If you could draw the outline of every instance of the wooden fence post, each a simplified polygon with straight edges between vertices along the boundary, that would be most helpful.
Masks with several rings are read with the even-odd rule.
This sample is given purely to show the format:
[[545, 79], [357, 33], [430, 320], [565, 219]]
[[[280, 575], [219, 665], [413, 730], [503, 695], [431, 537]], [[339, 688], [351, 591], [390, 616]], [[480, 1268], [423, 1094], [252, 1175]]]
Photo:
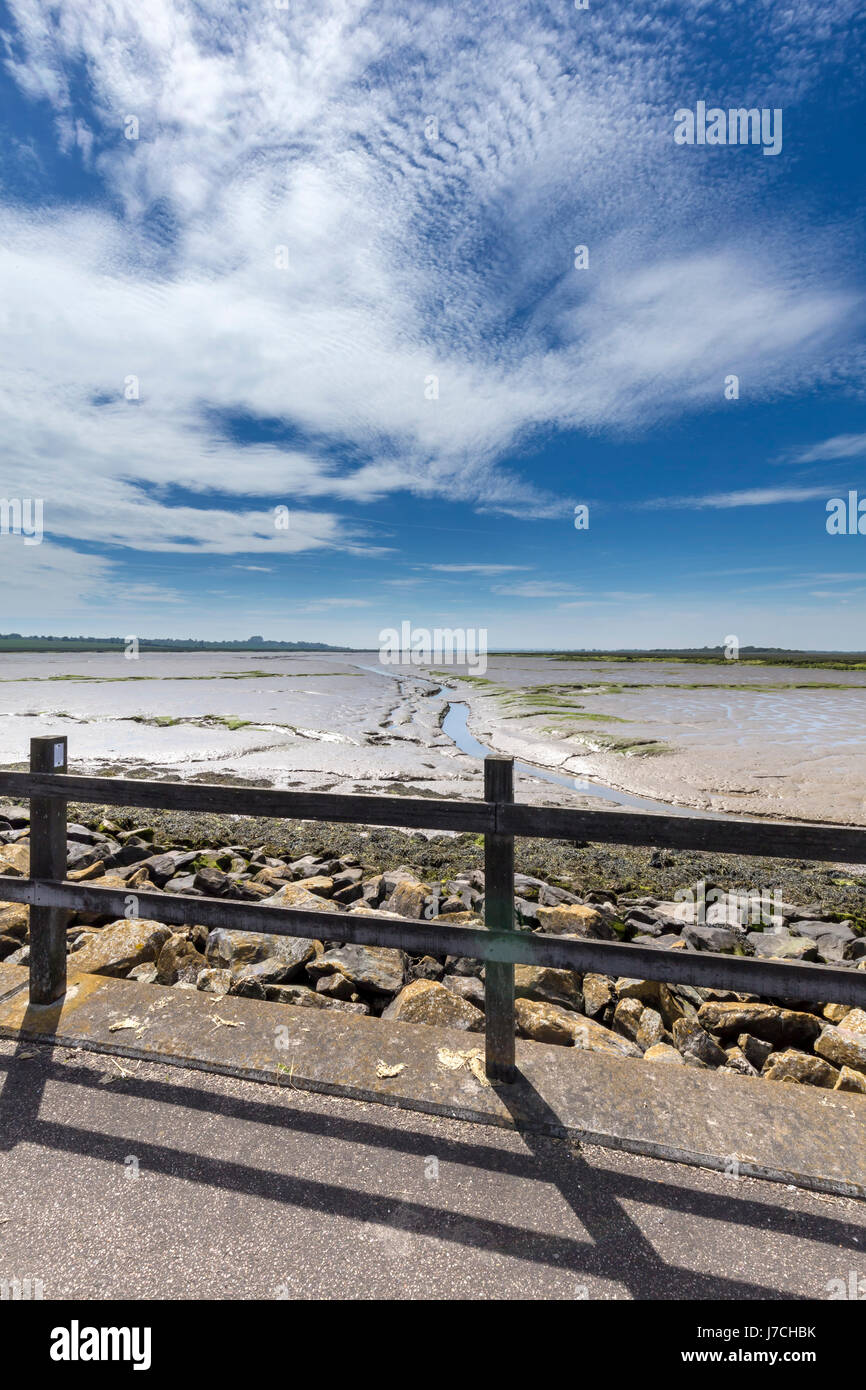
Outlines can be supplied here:
[[[51, 1004], [66, 992], [66, 937], [67, 909], [30, 906], [30, 1000], [31, 1004]], [[67, 803], [63, 798], [31, 797], [30, 879], [63, 880], [66, 876], [66, 847]], [[67, 739], [61, 736], [33, 738], [30, 745], [30, 773], [65, 773], [67, 769]]]
[[[486, 1011], [486, 1076], [492, 1081], [512, 1083], [515, 1075], [514, 964], [487, 960], [485, 975]], [[485, 837], [485, 925], [490, 931], [513, 931], [514, 905], [514, 841], [511, 835], [488, 833]], [[484, 764], [486, 802], [513, 802], [513, 759], [502, 755], [487, 755]]]

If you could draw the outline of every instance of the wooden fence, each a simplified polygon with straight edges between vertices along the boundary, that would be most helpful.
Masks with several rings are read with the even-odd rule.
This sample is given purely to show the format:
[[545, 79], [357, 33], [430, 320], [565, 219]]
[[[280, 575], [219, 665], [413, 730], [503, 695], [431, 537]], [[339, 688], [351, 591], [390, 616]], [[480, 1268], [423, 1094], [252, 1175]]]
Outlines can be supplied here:
[[485, 758], [483, 802], [318, 793], [69, 775], [65, 737], [32, 739], [29, 773], [0, 772], [0, 795], [31, 802], [30, 877], [0, 876], [0, 901], [30, 904], [30, 1001], [36, 1005], [51, 1004], [66, 993], [66, 925], [69, 910], [126, 916], [130, 892], [66, 881], [66, 808], [69, 801], [135, 808], [164, 809], [482, 833], [485, 843], [485, 927], [469, 928], [428, 921], [271, 907], [223, 899], [135, 891], [136, 915], [172, 925], [190, 924], [313, 938], [326, 928], [329, 939], [399, 948], [414, 954], [455, 955], [486, 962], [486, 1065], [489, 1078], [505, 1083], [514, 1079], [514, 964], [521, 963], [756, 993], [786, 1000], [849, 1003], [866, 1007], [866, 970], [731, 956], [595, 940], [563, 938], [514, 929], [514, 836], [571, 840], [866, 865], [866, 830], [827, 825], [806, 825], [523, 806], [513, 802], [513, 760], [493, 754]]

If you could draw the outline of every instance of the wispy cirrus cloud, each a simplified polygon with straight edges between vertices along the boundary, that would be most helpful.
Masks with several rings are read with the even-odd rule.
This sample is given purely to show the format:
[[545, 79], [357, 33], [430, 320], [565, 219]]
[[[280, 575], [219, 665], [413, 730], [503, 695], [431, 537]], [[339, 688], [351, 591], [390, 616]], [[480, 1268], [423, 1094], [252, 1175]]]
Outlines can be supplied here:
[[833, 491], [827, 487], [797, 487], [793, 486], [744, 489], [704, 495], [654, 498], [633, 504], [636, 508], [650, 510], [679, 509], [727, 509], [743, 507], [772, 506], [805, 501], [828, 497]]
[[866, 456], [866, 434], [847, 434], [833, 437], [796, 454], [794, 461], [803, 464], [853, 458], [861, 458]]
[[[12, 196], [3, 208], [0, 283], [5, 311], [5, 439], [12, 474], [28, 469], [50, 481], [59, 535], [135, 548], [213, 544], [225, 553], [345, 545], [362, 554], [367, 543], [327, 510], [308, 514], [295, 539], [263, 535], [251, 499], [290, 495], [299, 509], [323, 497], [369, 504], [396, 492], [454, 500], [519, 517], [556, 516], [563, 506], [513, 455], [537, 429], [636, 428], [713, 402], [734, 359], [756, 398], [843, 371], [859, 295], [815, 249], [822, 231], [812, 227], [807, 261], [794, 226], [761, 230], [747, 177], [714, 192], [694, 163], [672, 159], [667, 121], [683, 70], [700, 73], [704, 61], [687, 6], [660, 17], [529, 10], [485, 13], [396, 1], [363, 13], [341, 3], [244, 6], [95, 0], [49, 15], [37, 0], [12, 0], [6, 69], [25, 99], [51, 111], [58, 148], [78, 152], [102, 194], [81, 205], [33, 205]], [[820, 51], [814, 22], [796, 7], [766, 23], [804, 58], [774, 78], [800, 92]], [[241, 443], [217, 422], [234, 412], [254, 421], [284, 420], [304, 445]], [[850, 5], [821, 6], [821, 44], [845, 32]], [[741, 216], [745, 237], [719, 233], [716, 213], [721, 200]], [[592, 274], [582, 278], [571, 265], [577, 233], [592, 244]], [[139, 494], [142, 481], [197, 494], [193, 504]], [[240, 504], [234, 530], [210, 503], [220, 493]], [[84, 471], [101, 523], [95, 527], [74, 485]], [[122, 399], [130, 375], [141, 384], [135, 407]], [[128, 112], [140, 122], [138, 140], [122, 138]], [[574, 71], [575, 24], [580, 26], [581, 64]]]

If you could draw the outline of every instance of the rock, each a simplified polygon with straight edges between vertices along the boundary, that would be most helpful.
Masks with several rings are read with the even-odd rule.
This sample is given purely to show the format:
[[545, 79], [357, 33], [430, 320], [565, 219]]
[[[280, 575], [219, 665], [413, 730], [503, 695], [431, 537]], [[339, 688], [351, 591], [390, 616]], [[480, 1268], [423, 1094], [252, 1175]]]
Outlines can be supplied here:
[[768, 1080], [809, 1084], [833, 1090], [840, 1074], [838, 1070], [820, 1058], [795, 1049], [790, 1048], [784, 1051], [773, 1053], [764, 1065], [762, 1076]]
[[28, 877], [30, 872], [30, 850], [29, 845], [21, 844], [5, 845], [0, 852], [0, 874], [12, 877]]
[[67, 869], [66, 878], [72, 882], [78, 882], [96, 879], [102, 877], [105, 872], [105, 864], [103, 860], [99, 859], [81, 868], [73, 869]]
[[[248, 994], [248, 986], [254, 982], [262, 986], [274, 983], [287, 983], [295, 978], [312, 952], [298, 950], [289, 956], [271, 956], [241, 966], [231, 971], [232, 981], [230, 992], [234, 994]], [[255, 993], [250, 997], [262, 997]], [[309, 942], [302, 945], [309, 946]]]
[[21, 945], [21, 941], [16, 937], [6, 934], [0, 933], [0, 960], [4, 960], [20, 949]]
[[287, 984], [271, 983], [264, 986], [266, 1000], [298, 1007], [304, 1007], [364, 1015], [369, 1013], [368, 1006], [360, 1002], [346, 1002], [330, 998], [299, 984]]
[[822, 1016], [831, 1023], [836, 1024], [840, 1024], [844, 1018], [851, 1010], [852, 1005], [829, 1003], [822, 1008]]
[[746, 939], [753, 948], [755, 957], [800, 961], [817, 961], [818, 951], [816, 943], [808, 937], [789, 936], [775, 932], [760, 933], [750, 932]]
[[698, 1022], [712, 1033], [725, 1034], [744, 1032], [765, 1040], [779, 1047], [811, 1044], [821, 1031], [821, 1021], [811, 1014], [787, 1009], [780, 1006], [760, 1003], [723, 1003], [709, 1002], [701, 1005], [698, 1014]]
[[844, 1064], [840, 1070], [838, 1079], [835, 1085], [835, 1090], [866, 1094], [866, 1075], [852, 1069]]
[[[341, 906], [347, 906], [354, 902], [363, 900], [363, 890], [360, 882], [351, 882], [339, 888], [335, 888], [333, 895], [333, 901]], [[336, 885], [337, 879], [334, 880]]]
[[448, 975], [443, 978], [442, 982], [445, 987], [451, 990], [462, 998], [467, 1000], [483, 1012], [485, 1008], [485, 991], [484, 986], [478, 978], [473, 976], [464, 976]]
[[0, 933], [22, 940], [26, 937], [29, 927], [29, 907], [24, 904], [0, 904]]
[[172, 985], [179, 982], [196, 982], [198, 975], [205, 966], [205, 959], [189, 939], [178, 934], [172, 934], [162, 946], [156, 964], [156, 978], [158, 983], [165, 985]]
[[560, 1006], [543, 1001], [518, 998], [515, 1001], [515, 1015], [518, 1033], [524, 1037], [544, 1043], [572, 1046], [574, 1042], [574, 1021], [578, 1016]]
[[409, 968], [409, 974], [411, 978], [441, 980], [444, 972], [444, 966], [432, 956], [426, 955], [412, 962]]
[[737, 1039], [737, 1045], [750, 1063], [759, 1073], [762, 1069], [773, 1048], [770, 1042], [760, 1039], [748, 1033], [741, 1033]]
[[326, 912], [335, 912], [340, 909], [331, 900], [323, 898], [309, 891], [304, 883], [287, 883], [272, 895], [262, 900], [262, 905], [267, 906], [304, 909]]
[[644, 1051], [663, 1042], [665, 1034], [665, 1027], [660, 1013], [655, 1009], [644, 1006], [634, 1041]]
[[449, 913], [442, 913], [435, 919], [439, 923], [461, 926], [482, 926], [481, 919], [475, 914], [469, 911], [464, 910], [459, 912]]
[[693, 1057], [707, 1066], [721, 1066], [727, 1062], [726, 1054], [702, 1027], [700, 1022], [692, 1019], [683, 1018], [675, 1021], [672, 1031], [675, 1045], [685, 1058]]
[[667, 985], [662, 982], [659, 986], [657, 1007], [661, 1015], [666, 1028], [671, 1032], [674, 1022], [679, 1018], [687, 1018], [696, 1019], [698, 1008], [701, 1002], [698, 995], [696, 1003], [678, 991], [673, 990]]
[[228, 993], [232, 980], [231, 970], [220, 968], [214, 968], [208, 967], [200, 971], [196, 982], [198, 990], [221, 997]]
[[809, 937], [816, 941], [827, 936], [833, 936], [845, 942], [855, 939], [855, 934], [847, 924], [815, 920], [795, 920], [790, 923], [790, 929], [795, 936]]
[[164, 890], [169, 893], [177, 893], [186, 894], [192, 891], [197, 891], [194, 887], [196, 875], [178, 875], [164, 883]]
[[327, 997], [347, 1001], [352, 1001], [353, 997], [357, 1000], [357, 994], [354, 984], [346, 977], [338, 972], [334, 971], [319, 977], [316, 983], [316, 992]]
[[425, 904], [431, 893], [430, 886], [417, 880], [406, 878], [398, 882], [393, 891], [388, 902], [388, 908], [399, 916], [417, 919], [423, 917]]
[[660, 1042], [648, 1048], [644, 1055], [644, 1061], [657, 1061], [684, 1065], [684, 1059], [680, 1052], [674, 1047], [666, 1043]]
[[737, 1044], [726, 1049], [727, 1062], [723, 1070], [729, 1070], [749, 1077], [758, 1075], [758, 1068], [750, 1061], [745, 1053]]
[[94, 939], [73, 954], [75, 971], [123, 977], [133, 967], [144, 962], [155, 962], [164, 944], [172, 934], [170, 928], [154, 921], [134, 919], [117, 921], [103, 928]]
[[862, 1009], [858, 1007], [854, 1007], [845, 1014], [842, 1026], [846, 1032], [850, 1032], [866, 1034], [866, 1010]]
[[615, 939], [616, 935], [605, 916], [595, 907], [578, 904], [550, 907], [539, 907], [537, 913], [540, 931], [546, 934], [566, 935], [605, 940]]
[[610, 976], [594, 973], [584, 974], [583, 983], [584, 1010], [587, 1015], [594, 1018], [613, 1002], [614, 996], [614, 982]]
[[557, 1004], [580, 1012], [583, 1005], [583, 996], [581, 990], [580, 976], [569, 970], [518, 964], [515, 968], [515, 996]]
[[681, 930], [682, 938], [688, 943], [700, 950], [731, 953], [741, 943], [741, 939], [733, 931], [721, 926], [685, 924]]
[[413, 1023], [420, 1023], [477, 1032], [482, 1030], [484, 1025], [484, 1014], [470, 1002], [436, 981], [416, 980], [405, 986], [383, 1012], [382, 1017], [391, 1020]]
[[128, 978], [144, 984], [152, 984], [157, 982], [157, 967], [153, 962], [147, 962], [134, 967], [129, 973]]
[[619, 1000], [615, 1008], [613, 1018], [613, 1026], [614, 1030], [635, 1041], [641, 1017], [644, 1011], [644, 1005], [637, 999], [629, 997]]
[[446, 969], [449, 973], [467, 976], [473, 975], [482, 978], [484, 971], [484, 964], [479, 960], [469, 957], [446, 957]]
[[315, 874], [305, 878], [303, 882], [303, 889], [320, 897], [325, 898], [330, 898], [334, 889], [334, 879], [329, 876], [321, 874]]
[[814, 1044], [815, 1053], [839, 1067], [844, 1065], [855, 1071], [866, 1074], [866, 1036], [862, 1033], [850, 1032], [841, 1027], [828, 1025]]
[[209, 965], [219, 969], [226, 968], [235, 973], [244, 966], [274, 958], [290, 969], [290, 973], [282, 976], [284, 980], [290, 978], [315, 956], [317, 943], [309, 939], [243, 931], [231, 931], [224, 929], [217, 929], [209, 933], [205, 955]]
[[581, 902], [577, 895], [562, 888], [542, 882], [538, 888], [537, 903], [546, 907], [556, 907], [562, 905], [576, 905]]
[[616, 979], [614, 987], [617, 999], [631, 998], [640, 1000], [645, 1005], [657, 1007], [660, 993], [660, 983], [655, 981], [647, 981], [632, 977], [620, 977]]
[[223, 895], [229, 887], [229, 880], [227, 875], [220, 869], [213, 867], [205, 867], [198, 870], [194, 877], [193, 886], [207, 896], [218, 897]]
[[573, 1043], [577, 1049], [592, 1051], [599, 1051], [622, 1057], [641, 1057], [642, 1053], [638, 1046], [626, 1038], [606, 1028], [593, 1019], [571, 1014], [566, 1015], [572, 1019]]
[[[336, 971], [345, 977], [357, 988], [383, 994], [392, 994], [401, 989], [405, 977], [406, 957], [402, 951], [390, 948], [348, 944], [339, 948], [325, 952], [308, 965], [308, 974], [313, 978]], [[415, 981], [416, 984], [429, 984], [429, 981]]]

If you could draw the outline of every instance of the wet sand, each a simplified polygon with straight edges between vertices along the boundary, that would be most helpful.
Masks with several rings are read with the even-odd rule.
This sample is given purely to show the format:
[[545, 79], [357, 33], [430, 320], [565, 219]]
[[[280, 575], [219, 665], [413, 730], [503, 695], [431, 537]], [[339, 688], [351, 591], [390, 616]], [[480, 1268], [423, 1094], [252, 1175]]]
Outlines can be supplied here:
[[707, 812], [866, 824], [866, 674], [776, 667], [712, 666], [674, 662], [591, 663], [544, 657], [490, 657], [482, 679], [455, 670], [379, 667], [377, 654], [157, 653], [131, 661], [116, 653], [0, 655], [0, 766], [24, 767], [31, 735], [67, 733], [71, 768], [92, 774], [150, 776], [354, 792], [480, 797], [483, 777], [478, 759], [455, 745], [440, 725], [450, 700], [468, 704], [468, 732], [485, 745], [557, 774], [561, 783], [519, 773], [516, 792], [523, 802], [616, 809], [616, 799], [597, 793], [609, 787], [647, 800], [646, 810], [666, 805]]

